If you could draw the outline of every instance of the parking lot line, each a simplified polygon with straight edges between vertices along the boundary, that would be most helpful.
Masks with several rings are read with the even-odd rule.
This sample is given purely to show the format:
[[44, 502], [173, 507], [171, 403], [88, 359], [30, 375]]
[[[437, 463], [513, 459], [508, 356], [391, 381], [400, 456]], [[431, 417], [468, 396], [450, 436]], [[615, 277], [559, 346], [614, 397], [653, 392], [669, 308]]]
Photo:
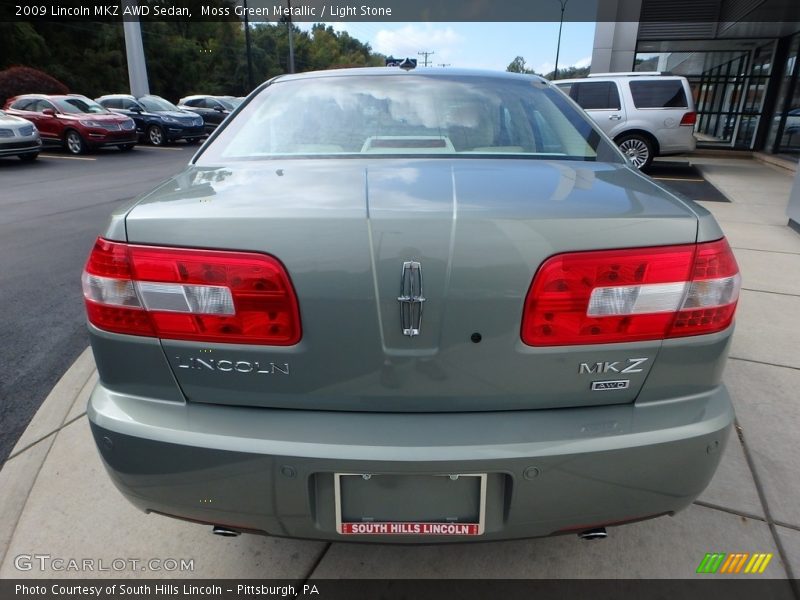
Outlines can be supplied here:
[[691, 178], [669, 177], [659, 177], [653, 176], [652, 179], [667, 181], [675, 181], [698, 182], [704, 182], [705, 180], [701, 178]]
[[184, 151], [185, 148], [179, 147], [176, 148], [172, 147], [161, 147], [147, 146], [143, 146], [137, 145], [136, 149], [138, 150], [142, 149], [149, 150], [157, 150], [180, 151]]
[[66, 156], [46, 154], [40, 154], [38, 158], [51, 158], [62, 159], [75, 160], [92, 161], [96, 161], [96, 158], [84, 157]]

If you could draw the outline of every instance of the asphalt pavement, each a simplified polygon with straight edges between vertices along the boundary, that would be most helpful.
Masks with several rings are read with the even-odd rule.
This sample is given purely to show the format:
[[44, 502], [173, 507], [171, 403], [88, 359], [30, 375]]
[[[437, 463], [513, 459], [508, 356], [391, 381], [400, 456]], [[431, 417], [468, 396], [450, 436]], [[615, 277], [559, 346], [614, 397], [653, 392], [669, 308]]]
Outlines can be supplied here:
[[160, 148], [140, 146], [130, 152], [121, 152], [114, 148], [74, 158], [61, 150], [46, 150], [34, 163], [24, 163], [15, 158], [0, 158], [0, 304], [3, 314], [0, 324], [0, 461], [4, 461], [44, 399], [61, 376], [88, 344], [79, 275], [95, 238], [103, 229], [111, 212], [180, 170], [190, 159], [198, 147], [180, 144]]

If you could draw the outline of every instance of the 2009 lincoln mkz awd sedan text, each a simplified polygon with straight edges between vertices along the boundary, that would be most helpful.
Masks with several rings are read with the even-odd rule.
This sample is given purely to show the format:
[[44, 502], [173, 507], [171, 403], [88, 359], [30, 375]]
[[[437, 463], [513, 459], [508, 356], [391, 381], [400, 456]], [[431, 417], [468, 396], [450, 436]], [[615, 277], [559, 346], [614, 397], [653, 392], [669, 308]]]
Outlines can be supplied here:
[[308, 73], [274, 78], [253, 92], [236, 114], [221, 125], [184, 170], [113, 217], [92, 251], [82, 277], [91, 339], [100, 379], [88, 406], [92, 430], [109, 474], [124, 496], [141, 509], [212, 525], [221, 533], [252, 532], [304, 538], [405, 543], [508, 539], [592, 530], [681, 511], [703, 491], [717, 467], [735, 416], [722, 377], [741, 280], [735, 260], [718, 224], [704, 208], [666, 191], [633, 167], [571, 99], [536, 76], [455, 70], [380, 68]]

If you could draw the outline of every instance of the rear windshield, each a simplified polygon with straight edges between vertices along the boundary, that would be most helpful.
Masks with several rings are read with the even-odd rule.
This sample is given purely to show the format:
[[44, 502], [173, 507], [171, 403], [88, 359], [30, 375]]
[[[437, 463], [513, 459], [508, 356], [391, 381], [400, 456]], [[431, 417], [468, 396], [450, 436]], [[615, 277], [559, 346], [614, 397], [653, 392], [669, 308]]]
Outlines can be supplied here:
[[686, 93], [681, 80], [672, 79], [670, 80], [660, 80], [632, 81], [630, 83], [631, 94], [636, 108], [688, 108]]
[[472, 76], [438, 76], [405, 74], [382, 76], [346, 75], [279, 81], [263, 89], [203, 152], [197, 164], [210, 164], [223, 160], [240, 160], [276, 157], [395, 155], [451, 156], [504, 155], [538, 158], [561, 158], [577, 160], [621, 161], [619, 156], [588, 120], [558, 92], [535, 80]]

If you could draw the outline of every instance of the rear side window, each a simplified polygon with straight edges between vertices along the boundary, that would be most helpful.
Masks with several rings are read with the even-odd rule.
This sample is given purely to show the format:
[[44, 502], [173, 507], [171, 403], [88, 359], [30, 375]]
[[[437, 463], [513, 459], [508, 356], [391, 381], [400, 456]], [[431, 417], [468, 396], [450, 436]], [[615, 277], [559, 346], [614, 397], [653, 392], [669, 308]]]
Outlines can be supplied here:
[[569, 91], [569, 95], [585, 110], [598, 109], [608, 109], [619, 110], [621, 106], [616, 83], [612, 82], [582, 82], [573, 84]]
[[35, 104], [36, 100], [28, 99], [21, 99], [16, 101], [11, 104], [11, 108], [18, 110], [28, 110], [28, 111], [32, 110], [32, 105]]
[[100, 104], [108, 108], [118, 109], [121, 108], [121, 101], [117, 99], [108, 99], [100, 102]]
[[670, 80], [664, 80], [630, 81], [631, 94], [636, 108], [687, 108], [688, 106], [686, 94], [681, 80], [672, 79]]

